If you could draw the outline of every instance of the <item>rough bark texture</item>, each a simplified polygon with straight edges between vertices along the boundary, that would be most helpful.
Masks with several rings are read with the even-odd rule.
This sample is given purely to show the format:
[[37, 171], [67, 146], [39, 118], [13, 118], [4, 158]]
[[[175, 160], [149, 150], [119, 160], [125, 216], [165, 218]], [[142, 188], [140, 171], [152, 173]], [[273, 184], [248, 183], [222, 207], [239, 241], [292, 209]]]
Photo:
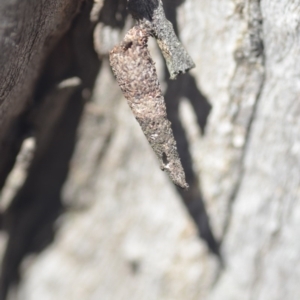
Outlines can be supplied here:
[[0, 60], [0, 124], [1, 128], [0, 133], [0, 151], [1, 155], [0, 166], [0, 187], [2, 187], [6, 177], [14, 163], [14, 159], [20, 148], [22, 141], [27, 134], [28, 129], [24, 117], [29, 105], [33, 102], [35, 86], [46, 58], [57, 41], [69, 28], [71, 21], [78, 11], [80, 6], [81, 0], [75, 1], [49, 1], [45, 2], [31, 1], [26, 2], [22, 1], [17, 1], [3, 0], [0, 4], [1, 25], [0, 28], [0, 47], [1, 51]]
[[[0, 185], [4, 187], [1, 194], [2, 228], [1, 248], [6, 249], [2, 264], [0, 292], [3, 300], [9, 290], [9, 300], [110, 299], [218, 300], [299, 299], [300, 259], [299, 227], [300, 219], [300, 110], [299, 95], [300, 43], [299, 38], [300, 0], [273, 1], [269, 0], [163, 0], [166, 15], [197, 66], [191, 73], [179, 76], [177, 81], [170, 81], [160, 53], [154, 42], [150, 46], [164, 94], [169, 118], [190, 189], [186, 191], [177, 190], [160, 170], [155, 157], [125, 101], [109, 67], [108, 52], [121, 41], [132, 20], [127, 19], [126, 0], [85, 2], [76, 18], [80, 1], [53, 1], [46, 2], [20, 1], [20, 5], [14, 6], [18, 1], [2, 1], [0, 5], [0, 43], [5, 55], [1, 54], [0, 82], [1, 98], [1, 136]], [[37, 33], [24, 35], [8, 34], [2, 24], [16, 30]], [[45, 46], [46, 36], [62, 37], [53, 39], [49, 48]], [[93, 51], [93, 41], [98, 57]]]

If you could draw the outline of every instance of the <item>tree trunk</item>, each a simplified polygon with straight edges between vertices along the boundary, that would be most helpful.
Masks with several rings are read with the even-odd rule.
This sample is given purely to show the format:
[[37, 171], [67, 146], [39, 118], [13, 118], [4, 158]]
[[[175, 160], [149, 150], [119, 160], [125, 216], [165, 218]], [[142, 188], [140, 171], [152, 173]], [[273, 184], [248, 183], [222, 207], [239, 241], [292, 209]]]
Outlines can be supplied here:
[[190, 187], [187, 192], [176, 188], [164, 173], [123, 97], [109, 65], [108, 53], [124, 36], [133, 23], [126, 10], [126, 0], [84, 1], [65, 0], [37, 1], [1, 1], [0, 8], [0, 128], [1, 248], [3, 255], [0, 282], [0, 300], [120, 299], [167, 300], [200, 300], [300, 299], [300, 279], [298, 230], [300, 223], [300, 104], [300, 42], [299, 38], [300, 0], [271, 1], [267, 0], [163, 0], [166, 14], [197, 67], [174, 81], [170, 79], [161, 54], [154, 39], [150, 42], [150, 53], [155, 60], [179, 154]]

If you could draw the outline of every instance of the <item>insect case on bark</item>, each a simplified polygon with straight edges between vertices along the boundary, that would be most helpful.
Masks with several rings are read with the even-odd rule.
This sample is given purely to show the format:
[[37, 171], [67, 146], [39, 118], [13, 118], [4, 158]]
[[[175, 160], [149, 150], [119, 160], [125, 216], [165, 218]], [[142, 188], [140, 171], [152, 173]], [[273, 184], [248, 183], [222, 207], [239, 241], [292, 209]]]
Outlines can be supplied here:
[[150, 55], [147, 43], [150, 36], [155, 37], [165, 59], [172, 79], [176, 78], [178, 74], [183, 73], [194, 67], [194, 63], [189, 55], [178, 40], [173, 29], [172, 25], [166, 18], [161, 0], [128, 0], [128, 8], [132, 15], [137, 21], [137, 25], [128, 32], [121, 44], [115, 47], [110, 53], [110, 63], [118, 83], [132, 111], [140, 125], [147, 139], [157, 156], [161, 164], [161, 169], [167, 172], [174, 183], [178, 186], [184, 189], [188, 188], [186, 181], [184, 171], [177, 150], [176, 144], [171, 127], [171, 124], [167, 118], [165, 101], [160, 86], [154, 63]]
[[188, 186], [185, 180], [185, 176], [183, 168], [180, 161], [170, 123], [167, 118], [165, 102], [160, 87], [154, 63], [147, 47], [147, 43], [150, 33], [139, 25], [137, 25], [129, 31], [121, 44], [115, 47], [110, 53], [110, 62], [114, 73], [120, 87], [132, 111], [140, 125], [148, 141], [158, 157], [161, 164], [161, 168], [167, 172], [174, 183], [185, 190]]

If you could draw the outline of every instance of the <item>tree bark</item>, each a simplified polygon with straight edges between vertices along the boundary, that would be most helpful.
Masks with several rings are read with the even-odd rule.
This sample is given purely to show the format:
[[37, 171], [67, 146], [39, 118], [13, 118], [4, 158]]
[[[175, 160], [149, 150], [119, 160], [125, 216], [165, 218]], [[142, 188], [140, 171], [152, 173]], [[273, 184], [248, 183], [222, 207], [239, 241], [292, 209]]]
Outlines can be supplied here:
[[[46, 3], [34, 1], [2, 1], [0, 5], [0, 43], [2, 51], [0, 57], [0, 152], [1, 220], [2, 230], [1, 241], [3, 256], [0, 286], [0, 299], [45, 300], [76, 299], [136, 299], [203, 300], [299, 299], [300, 259], [299, 227], [300, 191], [300, 113], [299, 93], [300, 43], [299, 38], [300, 0], [271, 1], [267, 0], [163, 0], [165, 13], [197, 67], [187, 74], [180, 75], [176, 81], [171, 80], [159, 49], [154, 40], [150, 44], [150, 53], [156, 64], [159, 81], [163, 87], [168, 117], [171, 122], [178, 150], [190, 189], [186, 192], [175, 188], [159, 165], [131, 112], [111, 71], [108, 60], [108, 52], [121, 41], [133, 22], [127, 14], [125, 0], [87, 1], [52, 1]], [[28, 137], [35, 139], [35, 150], [31, 156], [26, 156]]]

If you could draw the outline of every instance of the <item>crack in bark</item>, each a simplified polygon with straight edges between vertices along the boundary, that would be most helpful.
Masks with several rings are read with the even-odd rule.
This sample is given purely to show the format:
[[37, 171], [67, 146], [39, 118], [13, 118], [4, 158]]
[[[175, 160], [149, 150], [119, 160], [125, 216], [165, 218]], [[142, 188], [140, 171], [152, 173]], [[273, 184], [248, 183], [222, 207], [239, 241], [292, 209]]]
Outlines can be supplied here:
[[[221, 241], [221, 245], [222, 245], [228, 233], [230, 225], [232, 214], [233, 205], [236, 199], [242, 184], [244, 177], [244, 164], [250, 139], [252, 125], [255, 119], [258, 104], [264, 86], [265, 78], [264, 67], [265, 61], [263, 49], [262, 28], [262, 19], [260, 5], [260, 0], [248, 0], [248, 30], [245, 37], [246, 44], [243, 48], [236, 51], [236, 56], [237, 66], [232, 81], [232, 86], [238, 76], [237, 72], [239, 68], [244, 68], [248, 77], [252, 75], [258, 76], [257, 80], [258, 84], [254, 103], [251, 109], [251, 114], [243, 121], [245, 131], [244, 142], [243, 146], [239, 153], [241, 153], [237, 161], [233, 162], [238, 166], [234, 174], [238, 174], [236, 181], [229, 197], [228, 210]], [[233, 97], [242, 97], [241, 93], [245, 87], [242, 87], [242, 90], [237, 92], [236, 90], [232, 91], [230, 95], [236, 95]], [[215, 280], [214, 285], [218, 282], [221, 276], [223, 269], [220, 269]], [[233, 117], [232, 122], [237, 124], [239, 121], [238, 113]], [[247, 85], [247, 81], [245, 80], [242, 85]], [[241, 110], [242, 101], [239, 105]]]

